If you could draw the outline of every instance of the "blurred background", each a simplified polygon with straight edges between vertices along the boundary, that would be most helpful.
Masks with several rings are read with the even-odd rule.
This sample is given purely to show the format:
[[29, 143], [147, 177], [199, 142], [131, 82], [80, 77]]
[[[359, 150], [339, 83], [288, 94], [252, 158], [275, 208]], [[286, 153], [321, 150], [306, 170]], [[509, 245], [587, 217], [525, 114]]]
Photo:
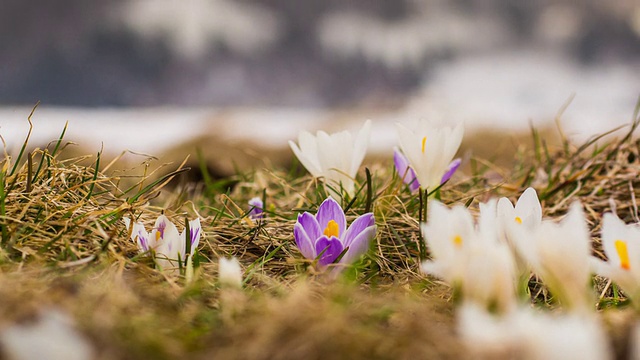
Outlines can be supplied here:
[[374, 150], [386, 151], [396, 142], [392, 123], [426, 117], [442, 118], [446, 122], [464, 121], [470, 129], [488, 128], [525, 132], [530, 123], [541, 127], [553, 120], [566, 102], [573, 100], [562, 116], [567, 133], [584, 137], [630, 121], [640, 90], [640, 3], [636, 0], [528, 0], [377, 0], [355, 1], [321, 0], [102, 0], [96, 3], [83, 0], [0, 0], [0, 132], [11, 146], [20, 146], [26, 117], [36, 102], [42, 103], [34, 116], [36, 138], [43, 142], [55, 137], [66, 120], [70, 121], [69, 136], [82, 138], [86, 144], [104, 143], [109, 150], [163, 151], [196, 138], [214, 136], [218, 142], [286, 148], [286, 140], [296, 138], [298, 130], [358, 128], [367, 117], [374, 120]]

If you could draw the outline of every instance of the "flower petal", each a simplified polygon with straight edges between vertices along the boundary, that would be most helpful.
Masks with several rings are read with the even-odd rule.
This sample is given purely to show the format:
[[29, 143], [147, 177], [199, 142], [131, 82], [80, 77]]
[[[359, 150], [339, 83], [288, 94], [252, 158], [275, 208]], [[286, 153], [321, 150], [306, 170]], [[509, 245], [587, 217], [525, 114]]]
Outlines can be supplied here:
[[302, 213], [304, 214], [299, 214], [297, 221], [301, 226], [310, 240], [314, 241], [322, 235], [322, 230], [316, 219], [316, 218], [313, 214], [306, 212]]
[[410, 191], [413, 192], [420, 188], [420, 184], [416, 177], [415, 172], [410, 166], [409, 160], [404, 155], [398, 148], [394, 148], [394, 162], [397, 173], [404, 183], [409, 185]]
[[262, 199], [259, 197], [254, 197], [247, 202], [250, 207], [248, 215], [250, 218], [256, 220], [261, 218], [264, 216], [263, 211], [264, 205]]
[[523, 223], [530, 227], [538, 226], [542, 220], [542, 208], [537, 193], [534, 188], [528, 187], [519, 198], [515, 206], [515, 215], [521, 218]]
[[156, 254], [169, 259], [174, 260], [178, 259], [178, 254], [183, 248], [180, 234], [174, 224], [165, 216], [161, 215], [156, 221], [154, 228], [151, 234], [152, 239], [154, 235], [157, 240]]
[[139, 223], [134, 223], [132, 228], [131, 237], [136, 243], [138, 247], [141, 252], [146, 252], [153, 248], [155, 244], [155, 239], [151, 240], [149, 235], [145, 229], [143, 224]]
[[369, 247], [371, 240], [375, 237], [376, 233], [376, 226], [372, 225], [359, 232], [357, 236], [351, 241], [349, 245], [344, 246], [349, 248], [343, 257], [340, 261], [342, 263], [347, 264], [351, 263], [367, 251]]
[[191, 244], [190, 247], [190, 253], [192, 256], [194, 252], [197, 247], [198, 247], [201, 235], [202, 230], [199, 217], [194, 220], [190, 221], [189, 222], [190, 233], [189, 236], [189, 240]]
[[342, 241], [345, 247], [350, 247], [353, 240], [362, 232], [369, 227], [373, 226], [375, 223], [373, 213], [366, 213], [354, 220], [342, 237]]
[[358, 134], [353, 144], [353, 151], [351, 155], [351, 165], [349, 175], [354, 178], [365, 156], [370, 139], [371, 129], [371, 120], [367, 120]]
[[318, 177], [322, 175], [319, 167], [316, 163], [315, 159], [311, 159], [309, 155], [300, 150], [296, 144], [292, 141], [288, 141], [291, 148], [298, 160], [313, 177]]
[[345, 231], [346, 225], [346, 220], [345, 215], [343, 210], [340, 206], [332, 197], [328, 197], [319, 207], [316, 216], [317, 221], [319, 225], [321, 231], [326, 228], [329, 221], [334, 220], [338, 224], [339, 230], [339, 236], [342, 237]]
[[334, 237], [329, 238], [324, 235], [317, 240], [315, 248], [317, 255], [322, 254], [317, 262], [321, 266], [325, 266], [333, 263], [338, 257], [342, 252], [344, 248], [342, 243], [338, 238]]
[[302, 224], [299, 222], [294, 225], [294, 237], [298, 248], [302, 255], [306, 258], [312, 260], [317, 256], [315, 250], [314, 244], [305, 231]]
[[461, 163], [461, 158], [456, 158], [458, 159], [455, 159], [450, 163], [441, 180], [441, 184], [443, 184], [450, 179], [455, 172], [456, 172], [459, 167]]
[[129, 230], [131, 222], [131, 219], [127, 217], [123, 217], [122, 219], [125, 224], [126, 230]]

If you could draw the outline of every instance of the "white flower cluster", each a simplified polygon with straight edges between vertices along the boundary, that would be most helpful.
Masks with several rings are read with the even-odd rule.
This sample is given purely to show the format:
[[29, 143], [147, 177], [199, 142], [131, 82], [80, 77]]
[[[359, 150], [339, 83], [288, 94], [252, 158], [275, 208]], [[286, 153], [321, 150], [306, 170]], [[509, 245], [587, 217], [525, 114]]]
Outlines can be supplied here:
[[[432, 258], [422, 264], [423, 271], [443, 279], [456, 289], [462, 298], [458, 315], [459, 333], [474, 351], [494, 354], [517, 351], [527, 358], [551, 358], [610, 359], [608, 344], [595, 312], [595, 298], [591, 283], [593, 273], [610, 278], [623, 289], [634, 305], [638, 306], [640, 291], [640, 229], [635, 225], [627, 225], [614, 214], [604, 214], [601, 239], [608, 261], [603, 261], [591, 255], [591, 238], [581, 203], [575, 202], [561, 221], [543, 219], [541, 206], [534, 188], [529, 188], [521, 196], [515, 206], [506, 198], [480, 204], [480, 214], [476, 222], [469, 210], [460, 204], [449, 208], [435, 200], [429, 203], [429, 221], [421, 227]], [[540, 277], [564, 311], [554, 315], [547, 312], [535, 311], [525, 304], [531, 301], [517, 301], [518, 297], [529, 300], [528, 283], [532, 272]]]
[[[451, 177], [460, 165], [460, 159], [452, 161], [461, 144], [464, 132], [464, 124], [460, 123], [454, 127], [439, 126], [434, 122], [421, 119], [415, 127], [410, 128], [400, 123], [396, 126], [402, 154], [396, 149], [394, 156], [398, 173], [404, 181], [424, 190], [434, 190]], [[315, 136], [306, 131], [300, 131], [298, 142], [289, 141], [290, 147], [302, 165], [316, 178], [322, 179], [329, 192], [339, 198], [345, 193], [352, 197], [356, 191], [355, 178], [366, 153], [371, 131], [371, 122], [369, 119], [355, 137], [348, 130], [330, 134], [319, 130]], [[409, 169], [412, 175], [406, 174]]]

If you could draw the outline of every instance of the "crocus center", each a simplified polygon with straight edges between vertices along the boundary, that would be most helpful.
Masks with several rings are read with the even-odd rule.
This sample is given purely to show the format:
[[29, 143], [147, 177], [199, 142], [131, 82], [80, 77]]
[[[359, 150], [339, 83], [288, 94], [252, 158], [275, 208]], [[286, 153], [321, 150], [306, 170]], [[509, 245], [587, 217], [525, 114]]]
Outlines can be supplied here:
[[518, 216], [515, 217], [515, 222], [519, 224], [522, 224], [522, 219]]
[[158, 241], [162, 238], [164, 237], [164, 232], [166, 228], [166, 224], [165, 222], [161, 222], [158, 226], [156, 233], [156, 241]]
[[427, 137], [426, 136], [422, 138], [422, 142], [421, 149], [422, 153], [425, 153], [425, 149]]
[[630, 268], [629, 256], [626, 242], [625, 242], [621, 240], [616, 240], [614, 244], [617, 252], [620, 259], [620, 267], [626, 270], [629, 270]]
[[461, 236], [459, 235], [455, 235], [452, 239], [453, 244], [457, 247], [461, 247], [463, 242], [463, 240]]
[[337, 222], [333, 220], [330, 220], [327, 225], [323, 233], [326, 236], [330, 238], [331, 237], [339, 237], [339, 227]]

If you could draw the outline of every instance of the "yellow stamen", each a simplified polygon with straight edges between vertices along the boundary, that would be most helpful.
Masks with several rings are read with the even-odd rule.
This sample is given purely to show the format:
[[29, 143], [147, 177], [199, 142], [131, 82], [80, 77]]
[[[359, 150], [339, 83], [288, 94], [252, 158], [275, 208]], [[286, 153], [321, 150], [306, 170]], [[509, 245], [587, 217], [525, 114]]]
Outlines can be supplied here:
[[459, 235], [455, 235], [452, 239], [452, 241], [456, 247], [461, 247], [463, 242], [463, 240], [461, 236]]
[[616, 240], [614, 243], [617, 252], [620, 259], [620, 267], [626, 270], [629, 270], [630, 268], [629, 256], [626, 242], [625, 242], [621, 240]]
[[330, 220], [327, 225], [327, 226], [324, 231], [323, 234], [328, 237], [334, 236], [335, 237], [339, 237], [339, 227], [336, 221], [332, 220]]
[[516, 216], [515, 218], [515, 222], [519, 224], [522, 224], [522, 219], [520, 217]]
[[425, 151], [425, 149], [427, 137], [425, 137], [427, 136], [423, 137], [422, 142], [422, 153], [426, 152]]
[[161, 239], [161, 235], [160, 231], [156, 231], [156, 241], [159, 241]]

